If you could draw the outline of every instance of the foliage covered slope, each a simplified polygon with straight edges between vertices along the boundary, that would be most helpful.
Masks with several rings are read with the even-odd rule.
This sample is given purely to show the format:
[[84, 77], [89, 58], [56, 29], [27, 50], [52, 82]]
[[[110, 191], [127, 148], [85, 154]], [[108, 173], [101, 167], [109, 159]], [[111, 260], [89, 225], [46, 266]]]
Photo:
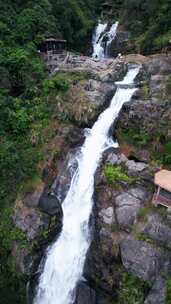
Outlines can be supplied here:
[[168, 44], [171, 39], [171, 0], [143, 0], [145, 1], [137, 0], [112, 0], [114, 14], [119, 18], [122, 24], [124, 24], [126, 29], [131, 31], [133, 35], [133, 39], [135, 43], [137, 51], [145, 54], [152, 53], [159, 51], [168, 46]]
[[0, 85], [0, 126], [1, 146], [0, 150], [1, 192], [0, 191], [1, 198], [6, 195], [8, 188], [13, 190], [15, 185], [16, 180], [21, 179], [26, 176], [33, 174], [34, 167], [38, 157], [33, 148], [31, 142], [31, 137], [43, 127], [48, 121], [50, 114], [50, 108], [46, 101], [44, 86], [47, 75], [44, 65], [37, 52], [37, 46], [43, 39], [46, 34], [53, 34], [59, 36], [64, 36], [68, 41], [69, 46], [79, 51], [82, 40], [86, 41], [91, 32], [94, 22], [94, 2], [90, 1], [77, 1], [73, 0], [65, 1], [44, 0], [34, 1], [6, 0], [8, 1], [0, 1], [0, 45], [1, 49], [0, 56], [0, 70], [1, 74]]
[[53, 81], [48, 79], [48, 75], [44, 63], [41, 59], [37, 50], [37, 45], [43, 40], [45, 36], [50, 34], [67, 39], [68, 43], [68, 47], [80, 51], [85, 50], [87, 39], [91, 36], [91, 32], [95, 21], [95, 1], [69, 0], [0, 0], [0, 110], [0, 218], [0, 289], [1, 299], [3, 303], [24, 303], [21, 290], [25, 293], [22, 283], [22, 278], [17, 277], [11, 264], [8, 263], [8, 258], [10, 254], [12, 242], [23, 237], [20, 232], [13, 227], [12, 220], [12, 210], [16, 195], [21, 185], [37, 174], [37, 164], [44, 156], [42, 153], [42, 147], [51, 135], [52, 130], [45, 132], [49, 125], [53, 119], [53, 104], [49, 95], [55, 90], [55, 95], [62, 99], [62, 97], [68, 89], [69, 83], [65, 77], [56, 77]]

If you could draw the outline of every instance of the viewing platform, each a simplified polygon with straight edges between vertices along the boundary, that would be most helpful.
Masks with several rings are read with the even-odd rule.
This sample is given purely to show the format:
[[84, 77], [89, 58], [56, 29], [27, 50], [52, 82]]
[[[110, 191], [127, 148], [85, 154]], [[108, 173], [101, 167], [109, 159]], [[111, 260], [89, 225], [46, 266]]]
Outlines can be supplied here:
[[152, 203], [156, 206], [161, 205], [171, 209], [171, 171], [165, 170], [161, 170], [155, 174], [154, 182], [156, 186], [158, 186], [156, 193], [154, 193]]

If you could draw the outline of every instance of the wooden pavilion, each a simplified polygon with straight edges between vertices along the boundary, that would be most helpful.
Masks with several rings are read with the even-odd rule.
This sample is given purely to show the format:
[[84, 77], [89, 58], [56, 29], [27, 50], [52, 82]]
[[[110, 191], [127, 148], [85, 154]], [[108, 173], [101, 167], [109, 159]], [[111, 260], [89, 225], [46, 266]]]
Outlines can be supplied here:
[[62, 39], [54, 38], [56, 37], [50, 36], [52, 37], [48, 37], [44, 42], [40, 44], [39, 49], [41, 53], [46, 53], [51, 52], [53, 54], [57, 54], [61, 53], [65, 50], [66, 46], [66, 40]]
[[152, 202], [155, 206], [160, 205], [162, 205], [170, 209], [171, 207], [171, 171], [165, 170], [161, 170], [155, 174], [154, 182], [155, 184], [158, 188], [156, 193], [154, 194]]

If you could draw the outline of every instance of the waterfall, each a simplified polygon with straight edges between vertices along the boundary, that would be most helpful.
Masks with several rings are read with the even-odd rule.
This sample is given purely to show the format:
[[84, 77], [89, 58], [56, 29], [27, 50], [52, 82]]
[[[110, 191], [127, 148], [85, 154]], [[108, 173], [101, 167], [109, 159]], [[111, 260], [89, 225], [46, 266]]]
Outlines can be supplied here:
[[124, 103], [130, 100], [136, 89], [132, 84], [139, 71], [139, 66], [133, 66], [128, 72], [123, 81], [118, 83], [119, 86], [108, 108], [102, 113], [94, 124], [90, 132], [87, 132], [85, 141], [80, 152], [77, 156], [78, 168], [74, 175], [67, 195], [62, 205], [64, 214], [63, 223], [63, 228], [61, 234], [53, 245], [49, 247], [46, 255], [46, 259], [43, 271], [40, 277], [36, 296], [34, 300], [34, 304], [73, 304], [75, 300], [75, 296], [74, 291], [78, 281], [82, 278], [83, 269], [86, 257], [86, 254], [91, 242], [91, 237], [89, 227], [89, 222], [93, 204], [94, 180], [94, 176], [101, 159], [103, 152], [109, 145], [109, 130], [119, 113]]
[[106, 48], [106, 52], [105, 52], [106, 54], [106, 58], [108, 55], [108, 49], [110, 45], [115, 38], [117, 33], [117, 30], [119, 22], [115, 22], [111, 27], [107, 35], [108, 35], [108, 38]]
[[97, 26], [93, 35], [92, 43], [93, 47], [93, 52], [92, 57], [95, 58], [101, 59], [108, 55], [108, 48], [111, 43], [114, 39], [116, 35], [117, 29], [119, 23], [117, 22], [115, 22], [110, 28], [108, 32], [107, 30], [108, 24], [99, 22], [98, 26]]
[[102, 44], [103, 39], [105, 34], [107, 33], [105, 32], [107, 28], [107, 23], [103, 24], [104, 23], [99, 22], [98, 26], [97, 26], [93, 35], [92, 46], [93, 44], [93, 55], [91, 55], [95, 58], [103, 58], [105, 53], [104, 48]]

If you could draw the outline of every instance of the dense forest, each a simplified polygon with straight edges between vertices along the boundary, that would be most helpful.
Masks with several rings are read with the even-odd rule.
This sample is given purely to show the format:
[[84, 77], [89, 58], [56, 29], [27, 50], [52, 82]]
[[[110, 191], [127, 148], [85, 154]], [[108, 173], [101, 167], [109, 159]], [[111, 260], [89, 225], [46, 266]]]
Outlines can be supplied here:
[[[103, 1], [93, 0], [10, 0], [0, 1], [0, 125], [0, 205], [0, 245], [1, 249], [0, 256], [0, 293], [4, 286], [4, 277], [7, 276], [9, 280], [9, 288], [18, 288], [17, 281], [15, 287], [11, 273], [11, 264], [7, 268], [5, 264], [11, 249], [11, 243], [14, 239], [23, 237], [18, 230], [12, 228], [12, 205], [20, 188], [26, 180], [37, 174], [37, 163], [42, 159], [41, 147], [45, 140], [43, 130], [48, 126], [53, 114], [53, 106], [48, 103], [49, 90], [54, 89], [61, 94], [67, 90], [68, 83], [67, 79], [59, 77], [53, 83], [49, 79], [45, 66], [37, 50], [38, 45], [49, 35], [66, 38], [68, 49], [79, 52], [85, 52], [91, 39], [93, 29], [100, 15]], [[112, 0], [113, 18], [118, 18], [125, 28], [131, 32], [135, 50], [144, 54], [159, 52], [166, 47], [171, 39], [171, 0]], [[38, 143], [34, 144], [34, 138], [38, 138]], [[5, 240], [8, 233], [8, 241]]]
[[[67, 39], [68, 43], [68, 48], [80, 51], [84, 48], [86, 41], [90, 39], [93, 28], [95, 24], [95, 1], [57, 0], [38, 0], [34, 1], [8, 0], [6, 1], [0, 1], [0, 70], [1, 77], [0, 82], [0, 182], [1, 185], [0, 190], [0, 245], [1, 249], [0, 256], [0, 288], [1, 298], [4, 291], [4, 295], [3, 302], [6, 298], [7, 303], [14, 301], [14, 294], [16, 294], [16, 302], [19, 303], [20, 291], [17, 296], [15, 288], [18, 288], [16, 274], [13, 274], [13, 268], [11, 264], [7, 265], [7, 259], [11, 249], [11, 245], [13, 240], [22, 238], [22, 234], [17, 229], [13, 228], [12, 220], [13, 204], [17, 193], [25, 181], [37, 174], [37, 164], [43, 156], [41, 148], [47, 139], [42, 131], [48, 126], [52, 116], [53, 105], [48, 104], [48, 98], [49, 88], [55, 87], [59, 94], [63, 92], [67, 87], [66, 79], [57, 79], [54, 85], [50, 82], [45, 66], [37, 51], [37, 47], [46, 36], [53, 35]], [[7, 289], [12, 288], [8, 299], [4, 287], [4, 283]], [[37, 144], [33, 143], [33, 138], [37, 138]]]

